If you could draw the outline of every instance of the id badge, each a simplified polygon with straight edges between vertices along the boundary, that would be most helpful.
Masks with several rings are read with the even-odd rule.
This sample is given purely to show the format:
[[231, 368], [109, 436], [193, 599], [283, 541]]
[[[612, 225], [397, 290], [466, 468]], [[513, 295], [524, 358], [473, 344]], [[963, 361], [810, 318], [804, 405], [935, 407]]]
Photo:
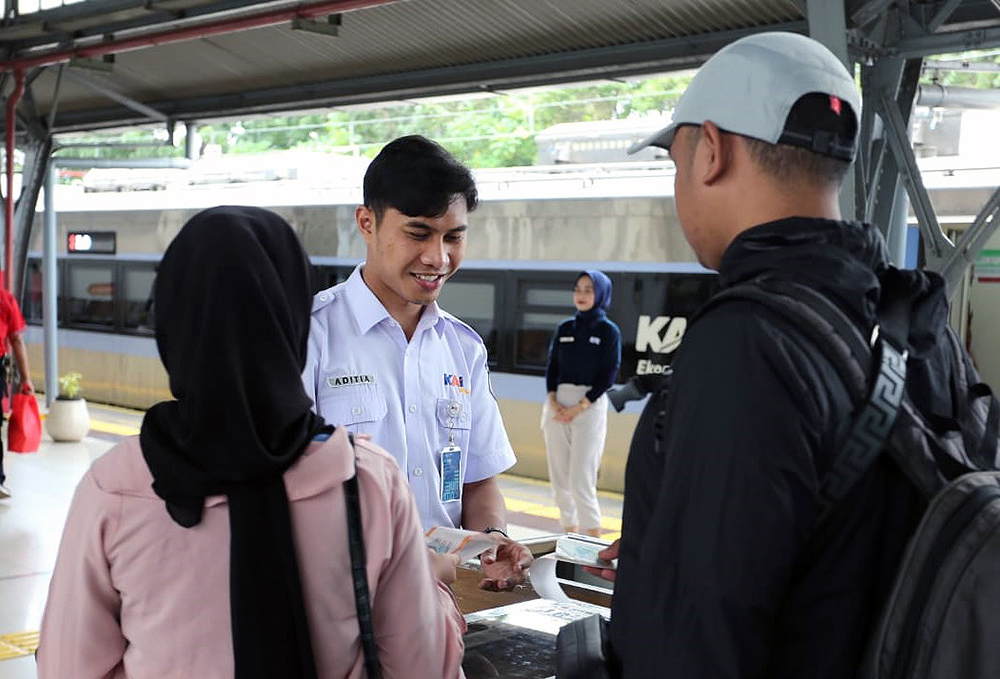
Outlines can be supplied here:
[[461, 478], [461, 449], [456, 446], [450, 445], [443, 448], [441, 452], [440, 470], [441, 486], [441, 502], [461, 501], [462, 486]]

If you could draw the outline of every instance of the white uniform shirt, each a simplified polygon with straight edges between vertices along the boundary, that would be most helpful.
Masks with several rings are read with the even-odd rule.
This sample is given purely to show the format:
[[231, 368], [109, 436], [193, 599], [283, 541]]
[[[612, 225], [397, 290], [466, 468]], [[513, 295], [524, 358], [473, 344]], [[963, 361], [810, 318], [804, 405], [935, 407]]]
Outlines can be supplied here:
[[409, 481], [425, 530], [433, 526], [461, 526], [461, 501], [441, 501], [441, 451], [452, 442], [461, 449], [461, 484], [487, 479], [511, 467], [516, 461], [488, 382], [485, 345], [474, 330], [433, 303], [426, 306], [410, 342], [363, 280], [359, 265], [345, 282], [316, 294], [313, 302], [308, 355], [302, 381], [318, 412], [330, 425], [345, 426], [354, 433], [365, 433], [394, 456]]

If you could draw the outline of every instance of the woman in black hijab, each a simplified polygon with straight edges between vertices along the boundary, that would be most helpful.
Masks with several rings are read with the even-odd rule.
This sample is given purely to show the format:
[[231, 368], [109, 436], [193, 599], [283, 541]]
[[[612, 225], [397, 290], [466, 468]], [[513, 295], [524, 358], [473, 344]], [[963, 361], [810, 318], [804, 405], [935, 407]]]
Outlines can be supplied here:
[[171, 517], [184, 528], [199, 524], [206, 496], [221, 494], [228, 496], [231, 530], [230, 569], [233, 639], [237, 677], [314, 678], [315, 674], [282, 473], [302, 454], [310, 440], [324, 429], [324, 421], [312, 411], [299, 377], [305, 365], [311, 300], [308, 262], [293, 231], [277, 214], [251, 207], [224, 207], [202, 212], [190, 220], [165, 252], [155, 281], [156, 341], [176, 400], [153, 405], [143, 420], [140, 439], [143, 454], [154, 478], [153, 489], [165, 502]]
[[[463, 622], [449, 592], [435, 591], [415, 508], [405, 480], [388, 454], [366, 441], [352, 449], [344, 431], [333, 432], [313, 410], [299, 378], [306, 360], [311, 300], [308, 261], [292, 229], [277, 214], [251, 207], [219, 207], [201, 212], [187, 223], [164, 254], [155, 283], [156, 340], [175, 400], [158, 403], [145, 414], [138, 443], [129, 438], [96, 462], [77, 490], [67, 523], [44, 617], [39, 656], [39, 678], [109, 676], [116, 663], [137, 676], [217, 676], [231, 647], [235, 679], [313, 679], [324, 676], [359, 676], [362, 671], [347, 545], [343, 482], [357, 471], [376, 636], [383, 676], [406, 676], [394, 669], [415, 667], [428, 676], [452, 676], [459, 670]], [[217, 598], [225, 577], [225, 544], [216, 544], [228, 529], [229, 639], [220, 636]], [[182, 647], [202, 624], [198, 648]], [[228, 504], [228, 526], [220, 525], [222, 503]]]

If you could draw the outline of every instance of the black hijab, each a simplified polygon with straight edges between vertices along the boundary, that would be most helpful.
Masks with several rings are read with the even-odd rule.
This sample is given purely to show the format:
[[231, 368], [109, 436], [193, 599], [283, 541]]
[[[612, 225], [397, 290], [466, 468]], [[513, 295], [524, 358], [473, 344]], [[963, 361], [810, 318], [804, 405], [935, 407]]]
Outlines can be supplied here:
[[292, 229], [279, 215], [254, 207], [218, 207], [198, 213], [185, 225], [164, 254], [155, 282], [156, 341], [175, 400], [155, 404], [144, 416], [140, 438], [142, 452], [154, 479], [153, 488], [175, 522], [190, 529], [200, 523], [206, 495], [226, 494], [230, 519], [230, 598], [236, 679], [312, 679], [316, 676], [295, 551], [288, 501], [282, 474], [301, 455], [312, 438], [325, 428], [322, 418], [314, 414], [299, 377], [305, 363], [311, 304], [308, 261]]

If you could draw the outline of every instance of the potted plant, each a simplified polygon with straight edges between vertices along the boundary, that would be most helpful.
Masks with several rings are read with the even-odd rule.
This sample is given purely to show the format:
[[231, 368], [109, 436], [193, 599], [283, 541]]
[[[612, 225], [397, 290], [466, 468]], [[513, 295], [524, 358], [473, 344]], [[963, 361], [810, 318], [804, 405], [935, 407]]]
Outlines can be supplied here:
[[86, 402], [81, 395], [81, 387], [80, 382], [83, 376], [78, 372], [69, 372], [59, 377], [59, 394], [49, 407], [45, 421], [46, 429], [54, 441], [80, 441], [88, 432], [90, 428], [90, 420]]

